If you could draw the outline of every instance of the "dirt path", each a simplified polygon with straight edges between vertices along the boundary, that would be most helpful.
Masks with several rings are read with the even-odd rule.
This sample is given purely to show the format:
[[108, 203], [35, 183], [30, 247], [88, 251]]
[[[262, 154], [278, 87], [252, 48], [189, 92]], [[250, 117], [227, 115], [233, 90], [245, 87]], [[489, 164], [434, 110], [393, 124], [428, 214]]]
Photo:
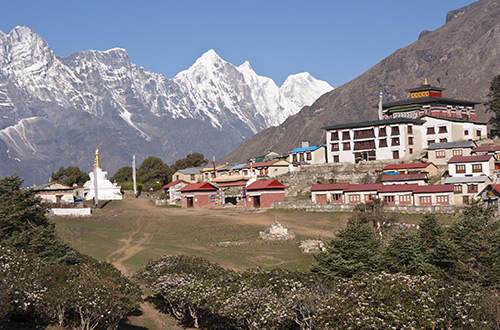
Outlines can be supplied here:
[[[124, 262], [143, 250], [145, 245], [150, 242], [153, 236], [151, 233], [142, 233], [141, 218], [136, 219], [136, 230], [130, 234], [130, 236], [123, 240], [123, 246], [110, 254], [105, 258], [110, 262], [127, 277], [130, 278], [134, 275], [132, 271]], [[142, 297], [143, 301], [140, 306], [143, 315], [129, 317], [129, 323], [123, 326], [125, 328], [140, 327], [142, 328], [151, 327], [147, 329], [154, 329], [158, 330], [165, 329], [182, 329], [182, 327], [174, 325], [171, 320], [167, 323], [167, 317], [163, 315], [150, 303], [143, 300], [147, 297], [145, 295]], [[139, 199], [131, 198], [127, 202], [133, 205], [134, 208], [144, 210], [150, 208], [149, 201], [143, 198]], [[134, 239], [141, 235], [140, 239]]]

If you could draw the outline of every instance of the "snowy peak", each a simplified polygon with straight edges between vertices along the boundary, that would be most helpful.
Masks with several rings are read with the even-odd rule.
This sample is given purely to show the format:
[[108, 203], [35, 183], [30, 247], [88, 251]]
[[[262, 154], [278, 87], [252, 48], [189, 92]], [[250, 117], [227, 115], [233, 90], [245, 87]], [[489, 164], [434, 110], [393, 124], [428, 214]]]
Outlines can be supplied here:
[[[220, 157], [256, 133], [282, 122], [331, 88], [327, 83], [318, 81], [306, 73], [290, 76], [280, 89], [272, 79], [256, 74], [248, 61], [236, 66], [224, 60], [212, 48], [204, 53], [188, 68], [169, 80], [163, 76], [132, 64], [125, 48], [114, 48], [103, 51], [94, 50], [78, 51], [64, 57], [55, 56], [48, 45], [38, 34], [26, 27], [16, 27], [8, 35], [0, 31], [0, 118], [0, 161], [4, 149], [24, 161], [29, 158], [60, 159], [60, 150], [74, 150], [75, 136], [85, 145], [94, 145], [98, 142], [124, 146], [135, 145], [137, 152], [167, 155], [173, 160], [184, 157], [186, 152], [199, 152]], [[118, 158], [119, 149], [110, 148]]]

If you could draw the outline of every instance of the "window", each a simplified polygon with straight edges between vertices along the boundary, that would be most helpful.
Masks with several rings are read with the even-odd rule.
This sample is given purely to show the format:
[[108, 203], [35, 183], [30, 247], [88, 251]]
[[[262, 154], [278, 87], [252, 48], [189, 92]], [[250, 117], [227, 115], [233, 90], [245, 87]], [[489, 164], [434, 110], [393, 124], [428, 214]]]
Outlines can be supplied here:
[[339, 136], [337, 131], [333, 132], [331, 134], [331, 140], [334, 141], [339, 140]]
[[349, 195], [349, 202], [352, 203], [359, 203], [360, 201], [360, 195], [358, 194], [352, 194], [354, 195]]
[[334, 193], [331, 195], [331, 199], [333, 203], [338, 203], [342, 201], [342, 194], [338, 193]]
[[438, 131], [440, 133], [447, 133], [447, 127], [445, 126], [439, 126]]
[[420, 202], [420, 205], [431, 205], [431, 196], [420, 196], [419, 198]]
[[436, 158], [445, 158], [445, 150], [436, 150]]
[[397, 126], [393, 127], [391, 127], [391, 135], [399, 135], [399, 127]]
[[293, 162], [297, 162], [297, 154], [293, 154]]
[[304, 161], [304, 153], [300, 153], [300, 161]]
[[436, 141], [432, 140], [427, 140], [427, 144], [428, 146]]
[[461, 184], [458, 184], [454, 185], [454, 193], [457, 194], [461, 194], [462, 192], [462, 186]]
[[342, 139], [344, 140], [348, 140], [350, 139], [350, 135], [349, 131], [346, 131], [342, 133]]
[[472, 167], [474, 173], [482, 172], [482, 164], [473, 164]]
[[407, 128], [408, 135], [409, 134], [413, 134], [413, 126], [411, 125], [410, 124]]
[[413, 148], [409, 148], [409, 154], [413, 154]]
[[395, 137], [397, 138], [392, 138], [391, 141], [391, 145], [394, 146], [398, 146], [400, 145], [399, 140], [399, 138]]
[[464, 131], [464, 135], [467, 136], [469, 135], [469, 130], [465, 129]]
[[386, 127], [380, 127], [379, 130], [379, 136], [382, 137], [387, 135], [386, 131]]
[[453, 152], [453, 157], [462, 157], [463, 155], [463, 150], [461, 149], [454, 149]]
[[440, 195], [436, 196], [437, 203], [440, 204], [449, 204], [448, 195]]
[[306, 154], [306, 158], [307, 160], [311, 160], [312, 158], [311, 152], [307, 152]]
[[408, 137], [408, 143], [409, 145], [413, 145], [414, 143], [414, 138], [412, 137]]
[[394, 196], [384, 196], [384, 201], [389, 204], [393, 204], [394, 202]]
[[465, 165], [456, 165], [456, 173], [465, 173]]
[[446, 143], [447, 142], [447, 138], [440, 138], [439, 141], [441, 143]]
[[476, 130], [476, 134], [478, 138], [479, 137], [481, 136], [481, 130]]
[[350, 142], [344, 142], [343, 145], [343, 150], [350, 150]]
[[339, 155], [334, 155], [333, 157], [333, 161], [337, 163], [339, 162]]
[[339, 143], [333, 143], [332, 146], [331, 151], [338, 151], [339, 149]]
[[387, 140], [385, 139], [380, 139], [379, 142], [379, 147], [387, 147]]
[[190, 180], [193, 181], [195, 180], [195, 175], [193, 174], [190, 175]]
[[478, 191], [478, 185], [476, 184], [468, 184], [468, 193], [477, 193]]
[[176, 180], [179, 180], [180, 178], [180, 176], [178, 175], [176, 175]]
[[435, 132], [434, 127], [427, 127], [427, 135], [434, 134], [435, 134]]
[[464, 205], [469, 204], [469, 196], [462, 196], [462, 202]]
[[411, 195], [400, 195], [399, 198], [400, 203], [408, 204], [411, 203]]
[[396, 150], [392, 152], [393, 154], [393, 159], [399, 159], [399, 152], [400, 151]]

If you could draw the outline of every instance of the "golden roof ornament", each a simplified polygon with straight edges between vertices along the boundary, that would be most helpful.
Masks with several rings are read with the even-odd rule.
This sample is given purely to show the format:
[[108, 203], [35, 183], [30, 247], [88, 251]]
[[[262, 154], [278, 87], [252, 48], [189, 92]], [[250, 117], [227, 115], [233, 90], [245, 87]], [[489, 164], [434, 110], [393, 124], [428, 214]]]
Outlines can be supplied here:
[[95, 153], [95, 162], [96, 168], [101, 168], [100, 165], [99, 155], [99, 151], [97, 147]]

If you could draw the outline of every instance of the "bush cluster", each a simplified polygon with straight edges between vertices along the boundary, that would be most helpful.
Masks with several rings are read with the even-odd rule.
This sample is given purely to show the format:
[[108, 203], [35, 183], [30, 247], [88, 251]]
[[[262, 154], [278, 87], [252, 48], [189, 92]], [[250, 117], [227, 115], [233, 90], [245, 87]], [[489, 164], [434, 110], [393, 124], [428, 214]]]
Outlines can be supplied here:
[[120, 321], [137, 308], [140, 298], [140, 290], [111, 265], [80, 254], [59, 240], [52, 224], [48, 222], [46, 215], [47, 209], [30, 189], [21, 189], [22, 182], [16, 176], [0, 178], [0, 328], [15, 328], [19, 324], [28, 324], [33, 327], [41, 327], [50, 324], [57, 324], [65, 327], [85, 329], [103, 329], [116, 328]]
[[146, 265], [135, 277], [155, 292], [154, 301], [162, 311], [172, 314], [187, 326], [211, 329], [398, 329], [450, 328], [473, 329], [484, 326], [484, 314], [479, 314], [482, 294], [476, 286], [464, 283], [452, 284], [425, 275], [421, 276], [381, 272], [377, 274], [367, 274], [354, 279], [331, 281], [317, 274], [292, 272], [283, 270], [270, 270], [252, 269], [241, 272], [226, 270], [201, 258], [186, 256], [164, 256]]

